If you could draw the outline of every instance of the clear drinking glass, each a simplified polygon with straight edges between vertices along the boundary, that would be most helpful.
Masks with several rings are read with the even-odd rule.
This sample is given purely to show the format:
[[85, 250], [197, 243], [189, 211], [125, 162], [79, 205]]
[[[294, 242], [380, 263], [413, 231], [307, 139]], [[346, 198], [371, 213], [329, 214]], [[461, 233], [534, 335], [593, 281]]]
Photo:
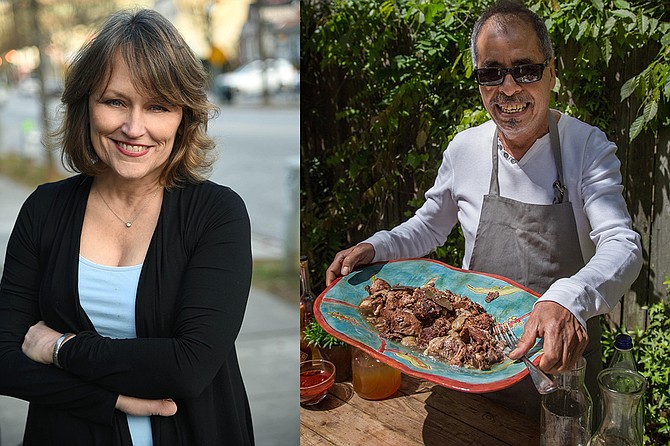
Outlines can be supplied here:
[[592, 400], [584, 383], [586, 364], [585, 358], [581, 357], [571, 371], [553, 375], [553, 379], [558, 389], [550, 394], [542, 395], [541, 402], [541, 435], [540, 442], [541, 446], [586, 446], [591, 436], [591, 420], [593, 405]]
[[643, 442], [635, 414], [636, 407], [646, 388], [646, 379], [636, 372], [619, 368], [608, 368], [598, 373], [598, 382], [602, 398], [604, 411], [602, 423], [589, 442], [588, 446], [641, 446]]

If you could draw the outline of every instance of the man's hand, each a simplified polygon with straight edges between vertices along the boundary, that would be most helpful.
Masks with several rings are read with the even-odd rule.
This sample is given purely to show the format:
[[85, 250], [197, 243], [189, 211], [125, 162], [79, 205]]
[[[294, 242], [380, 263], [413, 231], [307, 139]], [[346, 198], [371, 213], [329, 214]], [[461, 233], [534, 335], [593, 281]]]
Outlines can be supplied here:
[[330, 285], [336, 278], [349, 274], [357, 265], [370, 263], [374, 259], [375, 253], [374, 247], [368, 243], [361, 243], [355, 246], [337, 253], [333, 261], [326, 271], [326, 286]]
[[177, 411], [176, 403], [171, 399], [153, 400], [131, 397], [119, 394], [115, 408], [129, 415], [140, 416], [153, 416], [153, 415], [166, 417], [175, 415]]
[[36, 324], [30, 327], [24, 338], [22, 346], [22, 350], [24, 354], [34, 361], [45, 364], [52, 364], [52, 355], [54, 344], [62, 334], [50, 328], [42, 320]]
[[587, 331], [567, 309], [556, 303], [548, 301], [536, 304], [524, 328], [524, 332], [518, 345], [508, 356], [512, 359], [517, 359], [527, 353], [534, 344], [537, 337], [544, 338], [544, 353], [540, 361], [539, 366], [542, 370], [548, 373], [566, 372], [572, 369], [579, 358], [583, 354], [588, 342]]

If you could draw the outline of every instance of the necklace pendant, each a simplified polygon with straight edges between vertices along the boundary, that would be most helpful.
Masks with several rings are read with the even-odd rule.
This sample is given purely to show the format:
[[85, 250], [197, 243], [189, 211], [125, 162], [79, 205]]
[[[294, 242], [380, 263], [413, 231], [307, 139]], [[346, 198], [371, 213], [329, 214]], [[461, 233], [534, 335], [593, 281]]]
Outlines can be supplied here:
[[148, 205], [152, 198], [154, 198], [158, 192], [158, 190], [149, 198], [146, 201], [144, 205], [135, 215], [130, 221], [127, 221], [117, 214], [109, 205], [102, 194], [101, 194], [99, 190], [97, 192], [100, 197], [105, 205], [114, 215], [119, 220], [127, 227], [125, 228], [131, 228], [132, 224], [138, 218], [140, 214]]

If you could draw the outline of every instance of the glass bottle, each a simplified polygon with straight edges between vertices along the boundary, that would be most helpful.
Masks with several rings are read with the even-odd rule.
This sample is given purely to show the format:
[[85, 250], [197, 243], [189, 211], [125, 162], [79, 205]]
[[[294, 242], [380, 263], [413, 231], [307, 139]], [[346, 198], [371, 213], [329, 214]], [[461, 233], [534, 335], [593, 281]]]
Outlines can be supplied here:
[[646, 388], [646, 379], [641, 375], [635, 372], [621, 368], [606, 368], [598, 374], [598, 382], [603, 403], [603, 421], [589, 442], [587, 446], [642, 446], [642, 435], [638, 428], [635, 418], [631, 416]]
[[[633, 372], [637, 372], [636, 362], [632, 351], [633, 343], [631, 336], [625, 333], [619, 333], [615, 338], [614, 346], [615, 350], [609, 365], [610, 368], [619, 368]], [[642, 436], [644, 433], [644, 395], [642, 395], [635, 409], [635, 419], [637, 424], [637, 428]]]
[[304, 332], [306, 327], [305, 320], [305, 315], [304, 306], [302, 302], [300, 302], [300, 362], [308, 361], [312, 359], [312, 351], [306, 340], [305, 341]]
[[541, 396], [541, 432], [540, 445], [545, 446], [586, 446], [591, 436], [591, 421], [593, 406], [592, 399], [584, 383], [586, 366], [586, 358], [580, 357], [573, 369], [567, 372], [553, 375], [554, 382], [558, 385], [557, 391]]
[[307, 256], [300, 256], [300, 281], [301, 289], [300, 302], [304, 309], [304, 320], [306, 326], [313, 318], [313, 307], [315, 299], [314, 293], [312, 292], [309, 275], [308, 260]]
[[308, 261], [307, 256], [300, 256], [300, 281], [301, 289], [299, 305], [300, 305], [300, 362], [315, 359], [319, 359], [319, 355], [315, 353], [316, 348], [310, 347], [304, 338], [304, 334], [306, 326], [313, 318], [313, 307], [315, 298], [310, 285], [309, 278]]
[[631, 336], [624, 333], [616, 334], [614, 346], [615, 350], [609, 365], [610, 368], [621, 368], [637, 372], [636, 364], [633, 356], [632, 349], [633, 344]]
[[380, 400], [388, 397], [392, 395], [399, 389], [401, 382], [401, 372], [398, 370], [374, 358], [358, 348], [352, 348], [352, 378], [354, 391], [362, 398], [370, 400]]

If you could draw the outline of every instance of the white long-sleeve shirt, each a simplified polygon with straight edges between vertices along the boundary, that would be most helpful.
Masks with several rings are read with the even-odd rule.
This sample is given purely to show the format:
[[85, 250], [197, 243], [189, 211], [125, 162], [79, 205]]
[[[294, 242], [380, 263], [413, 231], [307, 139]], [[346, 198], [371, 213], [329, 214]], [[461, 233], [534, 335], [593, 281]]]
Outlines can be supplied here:
[[[620, 163], [615, 153], [617, 147], [598, 129], [565, 114], [558, 120], [565, 183], [573, 209], [585, 266], [573, 276], [557, 280], [538, 301], [555, 301], [571, 311], [584, 326], [590, 317], [609, 312], [638, 276], [642, 265], [642, 253], [639, 234], [631, 229], [631, 221], [622, 193]], [[435, 183], [426, 193], [426, 202], [410, 219], [389, 231], [380, 231], [365, 241], [375, 247], [375, 262], [401, 258], [421, 257], [442, 245], [457, 222], [461, 225], [465, 240], [465, 251], [462, 267], [468, 269], [476, 235], [484, 195], [488, 194], [492, 167], [491, 148], [495, 125], [491, 120], [481, 125], [459, 133], [445, 150]], [[537, 140], [520, 161], [503, 156], [499, 157], [500, 196], [533, 204], [551, 204], [554, 197], [553, 183], [556, 179], [556, 170], [548, 134]]]

